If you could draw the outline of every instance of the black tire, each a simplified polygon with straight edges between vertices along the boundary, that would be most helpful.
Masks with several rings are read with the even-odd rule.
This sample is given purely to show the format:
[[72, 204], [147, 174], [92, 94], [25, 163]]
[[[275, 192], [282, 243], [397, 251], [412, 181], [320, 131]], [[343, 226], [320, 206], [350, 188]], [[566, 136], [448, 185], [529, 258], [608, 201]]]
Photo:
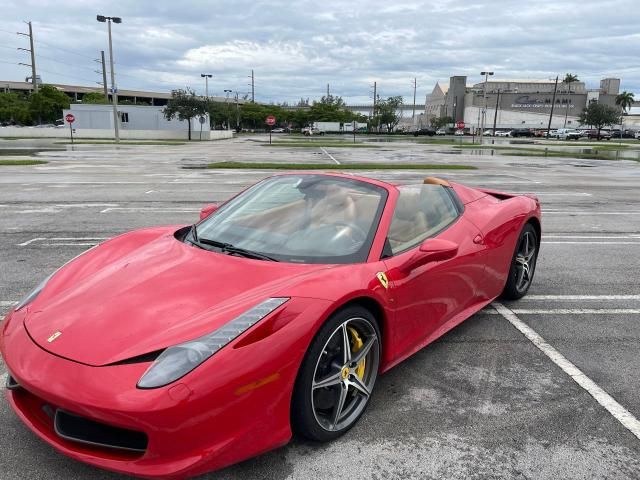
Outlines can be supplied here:
[[[306, 353], [298, 374], [292, 399], [291, 412], [292, 427], [295, 433], [312, 441], [325, 442], [338, 438], [355, 425], [368, 406], [377, 376], [381, 351], [380, 331], [374, 316], [365, 308], [355, 305], [344, 308], [332, 315], [319, 330]], [[332, 342], [339, 342], [345, 337], [335, 338], [342, 332], [352, 328], [358, 329], [365, 339], [360, 348], [364, 348], [371, 343], [366, 355], [359, 365], [363, 365], [362, 385], [367, 387], [368, 395], [358, 389], [343, 385], [357, 373], [357, 367], [347, 369], [348, 377], [344, 378], [341, 353], [332, 348]], [[338, 384], [322, 387], [316, 386], [327, 378], [332, 378], [337, 373], [341, 379]], [[343, 397], [342, 410], [337, 407], [322, 407], [329, 404], [335, 398], [337, 404]], [[321, 366], [330, 368], [331, 373], [325, 374], [318, 371]], [[338, 410], [335, 421], [332, 426], [329, 418], [335, 415]], [[327, 417], [323, 416], [323, 411], [327, 411]], [[344, 413], [344, 418], [340, 416], [340, 412]], [[355, 359], [357, 352], [353, 351]]]
[[[502, 298], [510, 300], [516, 300], [525, 296], [531, 285], [535, 272], [539, 250], [539, 242], [536, 230], [530, 223], [526, 223], [522, 229], [518, 238], [510, 266], [509, 273], [505, 287], [501, 295]], [[529, 248], [533, 248], [533, 250], [527, 251]]]

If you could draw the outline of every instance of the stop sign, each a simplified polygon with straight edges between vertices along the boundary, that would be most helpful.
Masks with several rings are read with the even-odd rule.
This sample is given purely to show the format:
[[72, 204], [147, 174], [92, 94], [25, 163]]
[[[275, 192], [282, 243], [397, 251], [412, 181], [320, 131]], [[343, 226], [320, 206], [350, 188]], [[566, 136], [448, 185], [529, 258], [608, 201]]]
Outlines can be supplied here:
[[271, 115], [269, 115], [266, 119], [266, 121], [267, 125], [271, 126], [275, 125], [276, 121], [276, 120], [275, 116]]
[[73, 123], [75, 120], [75, 118], [73, 114], [70, 113], [65, 116], [65, 120], [69, 123]]
[[456, 125], [457, 128], [459, 129], [463, 129], [465, 128], [465, 124], [464, 121], [458, 121]]

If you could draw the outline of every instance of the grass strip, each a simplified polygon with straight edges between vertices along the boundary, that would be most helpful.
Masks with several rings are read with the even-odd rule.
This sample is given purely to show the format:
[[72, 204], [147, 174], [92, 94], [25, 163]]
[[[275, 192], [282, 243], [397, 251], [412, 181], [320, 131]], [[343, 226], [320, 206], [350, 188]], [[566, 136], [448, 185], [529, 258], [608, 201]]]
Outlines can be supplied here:
[[[175, 141], [122, 141], [118, 143], [112, 140], [75, 140], [73, 144], [109, 144], [132, 145], [183, 145], [187, 142]], [[55, 144], [72, 144], [71, 141], [56, 141]]]
[[30, 165], [34, 165], [47, 164], [47, 161], [31, 159], [0, 159], [0, 166], [15, 166]]
[[475, 170], [477, 167], [467, 165], [451, 164], [410, 164], [372, 163], [342, 164], [338, 165], [323, 163], [259, 163], [237, 162], [216, 162], [206, 165], [210, 169], [255, 169], [278, 170]]
[[276, 141], [271, 144], [267, 143], [262, 143], [262, 146], [271, 147], [285, 147], [308, 148], [320, 148], [324, 147], [337, 148], [377, 148], [381, 145], [358, 143], [339, 142], [341, 141], [331, 142], [326, 142], [310, 140], [311, 141]]

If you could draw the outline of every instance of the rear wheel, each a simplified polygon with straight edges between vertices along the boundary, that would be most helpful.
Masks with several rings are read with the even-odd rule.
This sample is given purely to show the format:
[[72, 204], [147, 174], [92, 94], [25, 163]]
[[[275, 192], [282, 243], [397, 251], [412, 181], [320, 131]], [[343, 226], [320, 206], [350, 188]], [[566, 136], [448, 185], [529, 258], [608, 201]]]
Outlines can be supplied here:
[[297, 379], [292, 402], [292, 421], [294, 430], [299, 434], [311, 440], [325, 442], [338, 437], [345, 433], [356, 423], [367, 407], [376, 381], [380, 358], [380, 335], [376, 321], [369, 311], [359, 306], [352, 306], [336, 313], [325, 323], [313, 341], [305, 357]]
[[527, 292], [530, 287], [535, 271], [538, 252], [538, 241], [536, 231], [531, 224], [527, 223], [521, 231], [511, 265], [508, 278], [502, 296], [504, 298], [514, 300], [522, 298]]

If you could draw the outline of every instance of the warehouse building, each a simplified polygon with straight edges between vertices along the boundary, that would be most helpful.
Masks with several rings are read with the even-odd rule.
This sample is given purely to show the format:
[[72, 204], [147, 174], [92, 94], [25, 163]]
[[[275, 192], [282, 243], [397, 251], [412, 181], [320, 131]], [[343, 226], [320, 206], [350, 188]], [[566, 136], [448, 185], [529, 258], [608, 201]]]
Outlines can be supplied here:
[[553, 104], [553, 112], [552, 128], [577, 127], [579, 115], [590, 102], [598, 102], [613, 106], [620, 89], [620, 79], [612, 78], [602, 79], [598, 89], [588, 89], [583, 81], [569, 84], [559, 82], [554, 100], [555, 79], [534, 80], [530, 79], [489, 79], [486, 83], [467, 84], [467, 76], [454, 76], [449, 79], [449, 84], [436, 84], [431, 94], [427, 95], [425, 105], [425, 115], [428, 119], [448, 116], [453, 117], [456, 122], [463, 121], [468, 128], [475, 130], [482, 124], [482, 112], [486, 107], [485, 128], [492, 127], [495, 119], [496, 128], [546, 128]]

